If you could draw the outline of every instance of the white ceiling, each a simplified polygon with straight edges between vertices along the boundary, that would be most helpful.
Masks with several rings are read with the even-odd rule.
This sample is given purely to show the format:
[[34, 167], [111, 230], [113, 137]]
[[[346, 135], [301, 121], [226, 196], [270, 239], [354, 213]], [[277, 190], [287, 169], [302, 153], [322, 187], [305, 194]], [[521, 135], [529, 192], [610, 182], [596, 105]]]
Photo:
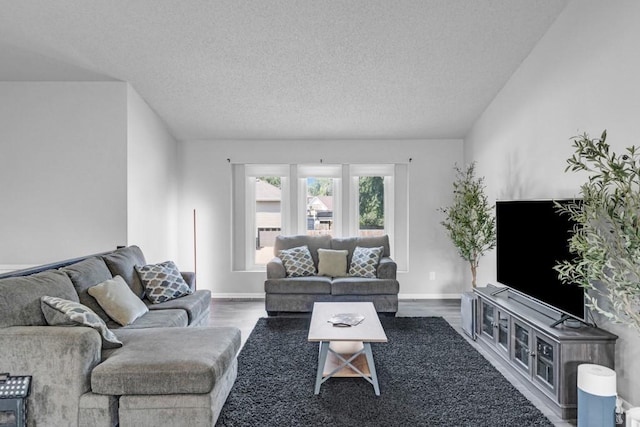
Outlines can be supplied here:
[[0, 3], [0, 81], [81, 81], [120, 80], [129, 82], [166, 123], [177, 139], [295, 139], [462, 138], [567, 4], [567, 0], [252, 0], [58, 0], [5, 0]]

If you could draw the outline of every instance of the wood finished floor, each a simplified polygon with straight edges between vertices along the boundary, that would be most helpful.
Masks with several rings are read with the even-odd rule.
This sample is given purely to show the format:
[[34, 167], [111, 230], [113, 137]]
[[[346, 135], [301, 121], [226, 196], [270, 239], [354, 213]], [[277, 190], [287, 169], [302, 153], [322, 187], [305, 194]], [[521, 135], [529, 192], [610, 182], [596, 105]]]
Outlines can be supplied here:
[[[414, 317], [437, 316], [442, 317], [501, 372], [512, 384], [551, 420], [556, 427], [571, 427], [576, 425], [574, 421], [564, 421], [557, 416], [545, 402], [529, 391], [521, 380], [502, 367], [496, 356], [481, 347], [461, 331], [460, 300], [400, 300], [397, 316]], [[267, 317], [264, 307], [264, 300], [224, 299], [213, 299], [209, 322], [210, 326], [235, 326], [241, 330], [243, 345], [260, 317]]]

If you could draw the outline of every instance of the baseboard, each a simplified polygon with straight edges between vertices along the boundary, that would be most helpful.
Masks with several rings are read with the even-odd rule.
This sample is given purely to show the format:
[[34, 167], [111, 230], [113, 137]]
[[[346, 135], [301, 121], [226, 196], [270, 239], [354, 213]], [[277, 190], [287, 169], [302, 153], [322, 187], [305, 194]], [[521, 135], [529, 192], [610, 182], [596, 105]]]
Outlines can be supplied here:
[[[457, 293], [455, 294], [399, 294], [399, 300], [444, 299], [460, 299], [462, 295]], [[212, 299], [265, 299], [265, 294], [263, 293], [212, 293]]]
[[398, 297], [399, 300], [418, 300], [422, 299], [426, 300], [431, 299], [460, 299], [462, 294], [456, 293], [452, 294], [399, 294]]
[[212, 293], [212, 299], [245, 299], [249, 300], [249, 299], [253, 300], [257, 299], [264, 300], [266, 295], [263, 293]]

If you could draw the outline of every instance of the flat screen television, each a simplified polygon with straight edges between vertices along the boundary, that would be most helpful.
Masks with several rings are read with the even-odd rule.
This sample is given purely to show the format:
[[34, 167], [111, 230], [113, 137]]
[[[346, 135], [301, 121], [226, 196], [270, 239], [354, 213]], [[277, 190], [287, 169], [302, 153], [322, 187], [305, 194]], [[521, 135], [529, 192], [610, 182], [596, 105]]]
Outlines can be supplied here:
[[[514, 201], [496, 201], [497, 261], [497, 281], [504, 285], [572, 317], [585, 321], [585, 306], [584, 289], [576, 284], [565, 284], [561, 282], [554, 267], [558, 262], [571, 259], [568, 242], [575, 224], [568, 215], [559, 213], [553, 200], [514, 200]], [[555, 200], [560, 203], [568, 203], [574, 200]]]

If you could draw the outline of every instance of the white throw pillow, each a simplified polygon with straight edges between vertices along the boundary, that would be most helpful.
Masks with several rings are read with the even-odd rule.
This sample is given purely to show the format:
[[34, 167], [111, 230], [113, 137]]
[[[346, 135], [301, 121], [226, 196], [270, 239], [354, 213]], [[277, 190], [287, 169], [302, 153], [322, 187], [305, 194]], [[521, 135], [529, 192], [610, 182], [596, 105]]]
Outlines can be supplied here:
[[98, 303], [111, 319], [112, 319], [124, 327], [149, 311], [147, 306], [132, 291], [121, 276], [116, 276], [113, 278], [105, 281], [88, 289], [88, 293], [97, 300]]
[[319, 263], [318, 266], [319, 275], [333, 277], [344, 277], [348, 275], [347, 270], [347, 260], [348, 250], [333, 250], [318, 248]]

